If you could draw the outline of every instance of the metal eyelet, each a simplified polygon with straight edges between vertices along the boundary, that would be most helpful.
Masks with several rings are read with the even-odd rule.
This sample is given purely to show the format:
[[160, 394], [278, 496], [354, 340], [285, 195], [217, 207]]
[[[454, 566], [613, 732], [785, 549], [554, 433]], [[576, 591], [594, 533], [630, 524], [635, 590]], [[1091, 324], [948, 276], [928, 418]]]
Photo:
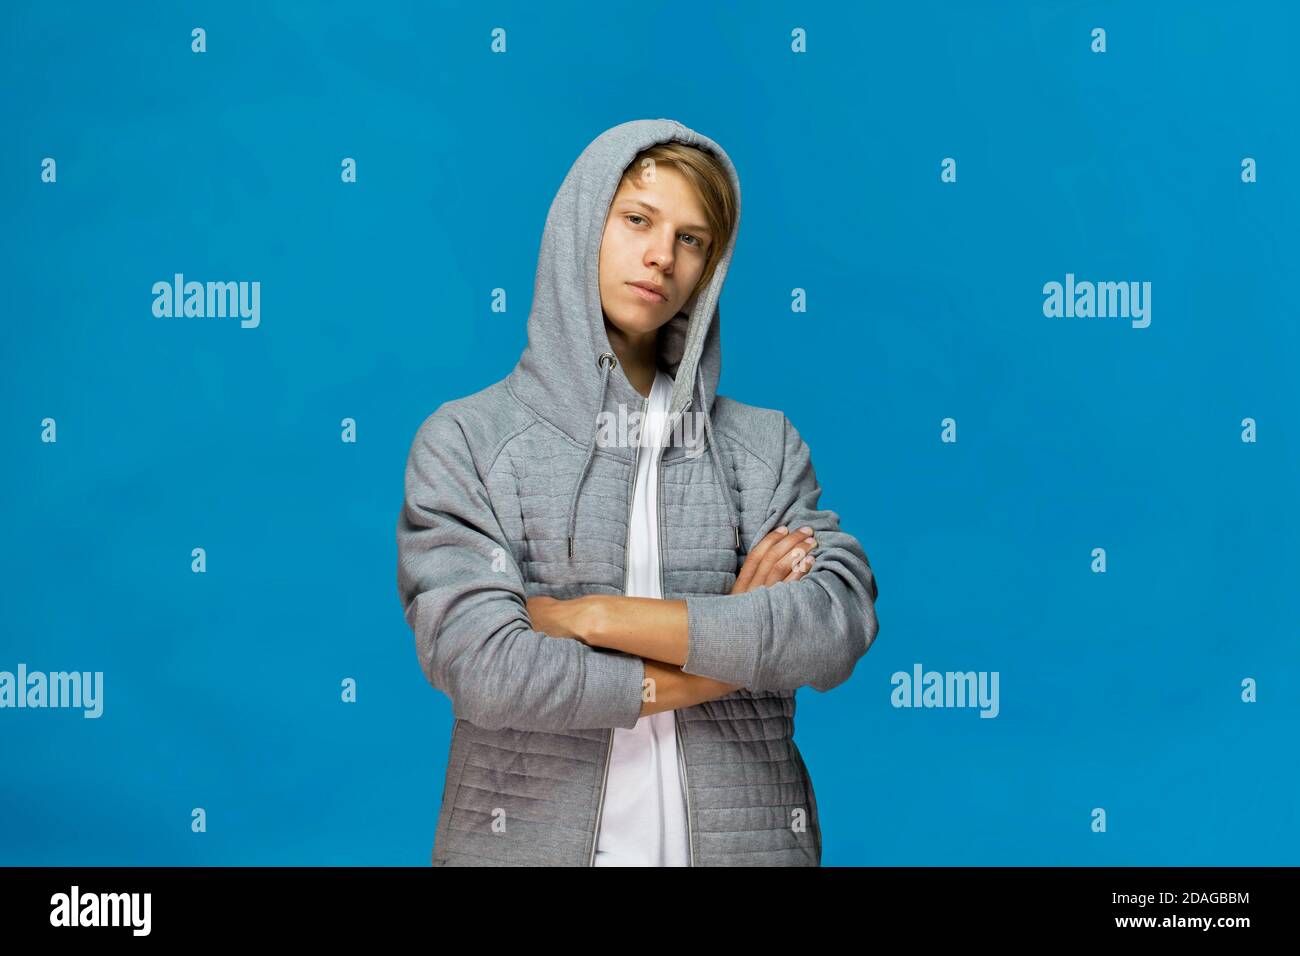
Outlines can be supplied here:
[[612, 369], [617, 366], [617, 357], [612, 353], [607, 351], [601, 353], [596, 360], [597, 367], [601, 369], [603, 360], [608, 356], [609, 360], [608, 367]]

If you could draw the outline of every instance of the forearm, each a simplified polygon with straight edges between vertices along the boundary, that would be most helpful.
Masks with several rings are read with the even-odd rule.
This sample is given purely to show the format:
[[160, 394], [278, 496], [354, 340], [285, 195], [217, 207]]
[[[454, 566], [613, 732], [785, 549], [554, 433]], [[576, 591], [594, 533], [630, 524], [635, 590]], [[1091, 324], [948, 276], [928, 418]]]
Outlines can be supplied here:
[[687, 606], [686, 601], [611, 595], [591, 595], [577, 600], [587, 602], [586, 612], [581, 617], [581, 638], [591, 646], [617, 650], [668, 664], [682, 665], [686, 662], [688, 649]]
[[589, 595], [564, 601], [541, 597], [530, 598], [530, 607], [537, 626], [556, 636], [576, 638], [591, 647], [618, 650], [641, 659], [644, 675], [640, 716], [689, 707], [730, 694], [744, 686], [683, 671], [679, 662], [671, 660], [674, 645], [679, 646], [681, 662], [686, 658], [686, 602], [621, 596]]
[[645, 678], [651, 682], [643, 694], [648, 700], [643, 699], [641, 717], [661, 712], [680, 709], [725, 696], [739, 689], [739, 685], [728, 684], [706, 677], [685, 673], [680, 667], [657, 660], [644, 659]]

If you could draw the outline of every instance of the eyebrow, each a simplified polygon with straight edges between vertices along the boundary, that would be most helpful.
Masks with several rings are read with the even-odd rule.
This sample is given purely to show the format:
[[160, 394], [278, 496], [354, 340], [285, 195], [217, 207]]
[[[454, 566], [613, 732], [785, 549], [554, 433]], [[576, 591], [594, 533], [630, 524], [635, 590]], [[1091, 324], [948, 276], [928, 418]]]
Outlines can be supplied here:
[[[652, 214], [656, 215], [660, 215], [660, 210], [652, 205], [638, 199], [628, 199], [627, 202], [633, 203], [642, 207]], [[707, 226], [696, 224], [684, 224], [681, 228], [705, 233], [711, 235], [711, 233]]]

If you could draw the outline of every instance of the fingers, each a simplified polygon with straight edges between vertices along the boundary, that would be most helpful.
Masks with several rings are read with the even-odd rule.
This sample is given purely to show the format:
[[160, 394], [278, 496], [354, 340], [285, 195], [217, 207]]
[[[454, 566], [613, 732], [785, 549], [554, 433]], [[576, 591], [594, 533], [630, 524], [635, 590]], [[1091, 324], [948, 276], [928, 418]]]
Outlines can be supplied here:
[[788, 582], [792, 582], [798, 579], [811, 570], [815, 559], [811, 554], [807, 554], [793, 565], [790, 573], [785, 576], [781, 581]]
[[787, 537], [783, 526], [770, 532], [762, 538], [752, 551], [748, 553], [733, 588], [733, 593], [739, 593], [750, 589], [759, 563], [770, 548]]
[[798, 578], [794, 565], [818, 544], [807, 526], [792, 532], [785, 531], [785, 525], [766, 534], [747, 556], [733, 586], [731, 593], [741, 593], [759, 586], [767, 586], [787, 580], [794, 580]]
[[772, 584], [783, 580], [792, 569], [793, 565], [817, 545], [811, 528], [805, 526], [784, 536], [764, 553], [755, 572], [755, 580], [762, 584]]
[[812, 556], [810, 552], [811, 547], [815, 546], [815, 540], [809, 539], [809, 543], [793, 550], [784, 558], [776, 563], [769, 574], [769, 584], [795, 580], [811, 567]]

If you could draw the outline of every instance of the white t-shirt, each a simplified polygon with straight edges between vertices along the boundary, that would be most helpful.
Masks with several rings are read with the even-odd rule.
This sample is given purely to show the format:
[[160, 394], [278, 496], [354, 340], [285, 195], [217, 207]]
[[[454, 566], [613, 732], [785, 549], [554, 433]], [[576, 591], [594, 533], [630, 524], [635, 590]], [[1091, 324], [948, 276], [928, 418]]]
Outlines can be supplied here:
[[[615, 728], [595, 861], [596, 866], [689, 866], [689, 853], [685, 801], [678, 765], [674, 712], [670, 710], [642, 717], [632, 729]], [[661, 370], [657, 370], [641, 431], [641, 445], [628, 540], [627, 596], [661, 598], [658, 530], [657, 471], [674, 379]]]

